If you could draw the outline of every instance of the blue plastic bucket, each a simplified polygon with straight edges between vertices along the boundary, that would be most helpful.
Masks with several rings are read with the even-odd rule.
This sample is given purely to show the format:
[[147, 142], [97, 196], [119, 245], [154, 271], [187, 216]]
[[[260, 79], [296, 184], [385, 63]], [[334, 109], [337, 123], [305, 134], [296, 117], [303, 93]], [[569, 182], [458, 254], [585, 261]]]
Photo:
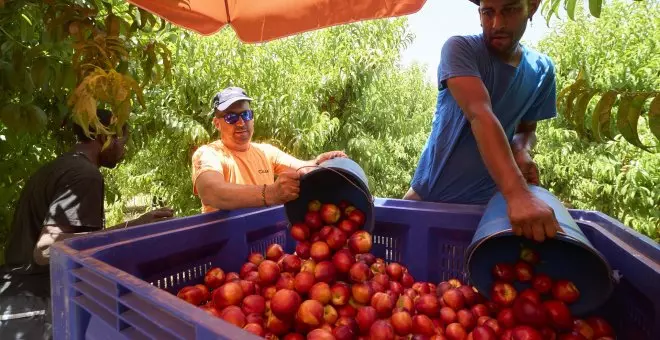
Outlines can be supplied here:
[[373, 233], [374, 223], [374, 210], [373, 197], [369, 190], [367, 176], [361, 167], [354, 161], [348, 158], [335, 158], [322, 163], [315, 169], [302, 176], [300, 180], [300, 193], [298, 198], [285, 204], [285, 212], [290, 223], [302, 222], [307, 211], [307, 206], [310, 200], [318, 200], [324, 203], [330, 203], [339, 204], [342, 200], [346, 200], [365, 214], [365, 225], [361, 228]]
[[[574, 315], [582, 315], [591, 312], [606, 302], [613, 290], [612, 270], [602, 254], [590, 243], [562, 203], [547, 190], [537, 186], [530, 185], [531, 192], [545, 202], [552, 208], [559, 223], [564, 232], [541, 243], [513, 234], [507, 212], [507, 203], [499, 191], [488, 203], [477, 230], [470, 244], [466, 250], [466, 266], [471, 283], [486, 297], [490, 297], [490, 291], [493, 283], [492, 268], [497, 263], [514, 263], [518, 261], [523, 246], [537, 250], [542, 261], [534, 267], [535, 272], [547, 274], [554, 279], [570, 279], [580, 291], [580, 300], [568, 306]], [[531, 286], [516, 281], [515, 285], [519, 292]]]

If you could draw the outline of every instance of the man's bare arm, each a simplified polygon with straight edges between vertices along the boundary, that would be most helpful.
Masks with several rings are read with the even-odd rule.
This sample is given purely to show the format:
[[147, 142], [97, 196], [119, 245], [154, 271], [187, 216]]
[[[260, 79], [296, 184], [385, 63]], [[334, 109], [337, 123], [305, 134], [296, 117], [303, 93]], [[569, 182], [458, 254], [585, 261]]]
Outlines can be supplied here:
[[327, 160], [338, 157], [348, 157], [343, 151], [329, 151], [321, 154], [312, 160], [301, 160], [293, 156], [283, 152], [278, 156], [277, 163], [283, 165], [290, 171], [300, 171], [301, 174], [304, 174], [314, 169], [318, 164], [322, 163]]
[[[236, 184], [226, 182], [220, 173], [208, 171], [201, 174], [197, 179], [195, 185], [200, 198], [203, 204], [208, 205], [221, 210], [230, 210], [243, 208], [264, 207], [264, 197], [262, 196], [263, 186]], [[265, 200], [268, 205], [282, 204], [290, 200], [296, 199], [299, 192], [298, 174], [294, 172], [286, 172], [279, 175], [275, 183], [266, 186], [265, 195]]]
[[[511, 148], [501, 125], [493, 112], [489, 95], [481, 79], [474, 77], [451, 77], [447, 82], [449, 90], [468, 119], [480, 153], [491, 176], [507, 202], [508, 215], [511, 222], [513, 232], [518, 235], [524, 235], [528, 238], [543, 241], [546, 237], [554, 237], [557, 231], [561, 230], [551, 208], [544, 202], [531, 193], [524, 176], [514, 159]], [[529, 137], [526, 133], [520, 142], [524, 146], [529, 144]]]
[[105, 228], [104, 231], [108, 231], [112, 230], [125, 228], [155, 222], [161, 221], [172, 218], [174, 215], [174, 211], [170, 208], [166, 207], [163, 207], [150, 211], [142, 215], [135, 219], [125, 221], [113, 226]]
[[447, 80], [448, 88], [469, 121], [480, 152], [487, 168], [499, 189], [505, 197], [528, 190], [525, 180], [514, 160], [509, 144], [501, 125], [492, 110], [490, 98], [488, 92], [480, 79], [476, 77], [456, 77]]

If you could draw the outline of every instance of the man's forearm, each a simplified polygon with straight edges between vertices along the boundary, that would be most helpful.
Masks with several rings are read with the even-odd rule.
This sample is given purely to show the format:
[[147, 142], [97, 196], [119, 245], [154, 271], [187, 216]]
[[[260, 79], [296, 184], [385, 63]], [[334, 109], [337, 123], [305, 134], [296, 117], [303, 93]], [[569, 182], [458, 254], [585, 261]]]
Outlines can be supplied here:
[[131, 220], [125, 221], [113, 226], [105, 228], [104, 230], [106, 231], [118, 229], [121, 229], [134, 226], [137, 225], [136, 222], [137, 219], [133, 219], [135, 220]]
[[121, 229], [130, 226], [127, 224], [131, 221], [125, 221], [113, 226], [104, 228], [105, 231], [108, 231], [117, 229]]
[[527, 189], [526, 181], [515, 162], [510, 148], [504, 132], [500, 124], [492, 114], [483, 114], [475, 117], [471, 122], [471, 128], [476, 140], [480, 153], [489, 172], [502, 194], [507, 198], [516, 193]]
[[[221, 210], [231, 210], [241, 208], [264, 207], [264, 200], [262, 195], [263, 185], [247, 185], [228, 183], [223, 183], [220, 187], [207, 193], [202, 196], [202, 202], [205, 204]], [[271, 186], [267, 186], [265, 194], [266, 201], [268, 205], [276, 204], [274, 194], [272, 194]]]

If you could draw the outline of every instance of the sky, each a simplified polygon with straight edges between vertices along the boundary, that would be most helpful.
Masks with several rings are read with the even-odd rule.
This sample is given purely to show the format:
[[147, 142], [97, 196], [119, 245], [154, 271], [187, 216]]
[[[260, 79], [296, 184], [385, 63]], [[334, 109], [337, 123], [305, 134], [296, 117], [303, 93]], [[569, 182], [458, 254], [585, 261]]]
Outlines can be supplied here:
[[[442, 46], [447, 39], [453, 35], [474, 34], [481, 32], [477, 10], [477, 6], [468, 0], [427, 0], [423, 8], [418, 12], [408, 16], [409, 29], [415, 36], [414, 42], [402, 54], [402, 61], [403, 65], [410, 65], [413, 61], [427, 65], [427, 79], [436, 83], [436, 73]], [[540, 8], [532, 19], [532, 25], [528, 24], [527, 29], [523, 37], [523, 43], [536, 43], [550, 31], [540, 13]]]

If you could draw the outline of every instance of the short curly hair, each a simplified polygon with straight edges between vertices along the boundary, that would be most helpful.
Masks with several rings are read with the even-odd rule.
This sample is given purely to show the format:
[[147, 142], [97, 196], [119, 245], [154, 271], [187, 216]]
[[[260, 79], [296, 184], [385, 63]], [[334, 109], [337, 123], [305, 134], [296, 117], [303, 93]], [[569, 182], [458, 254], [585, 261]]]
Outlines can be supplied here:
[[[97, 109], [96, 114], [101, 124], [106, 127], [109, 127], [111, 123], [113, 114], [110, 110], [104, 109]], [[73, 123], [73, 131], [78, 141], [83, 142], [87, 142], [95, 140], [95, 138], [91, 138], [86, 135], [82, 127], [78, 123]], [[89, 130], [91, 133], [95, 132], [94, 128], [90, 125]]]

